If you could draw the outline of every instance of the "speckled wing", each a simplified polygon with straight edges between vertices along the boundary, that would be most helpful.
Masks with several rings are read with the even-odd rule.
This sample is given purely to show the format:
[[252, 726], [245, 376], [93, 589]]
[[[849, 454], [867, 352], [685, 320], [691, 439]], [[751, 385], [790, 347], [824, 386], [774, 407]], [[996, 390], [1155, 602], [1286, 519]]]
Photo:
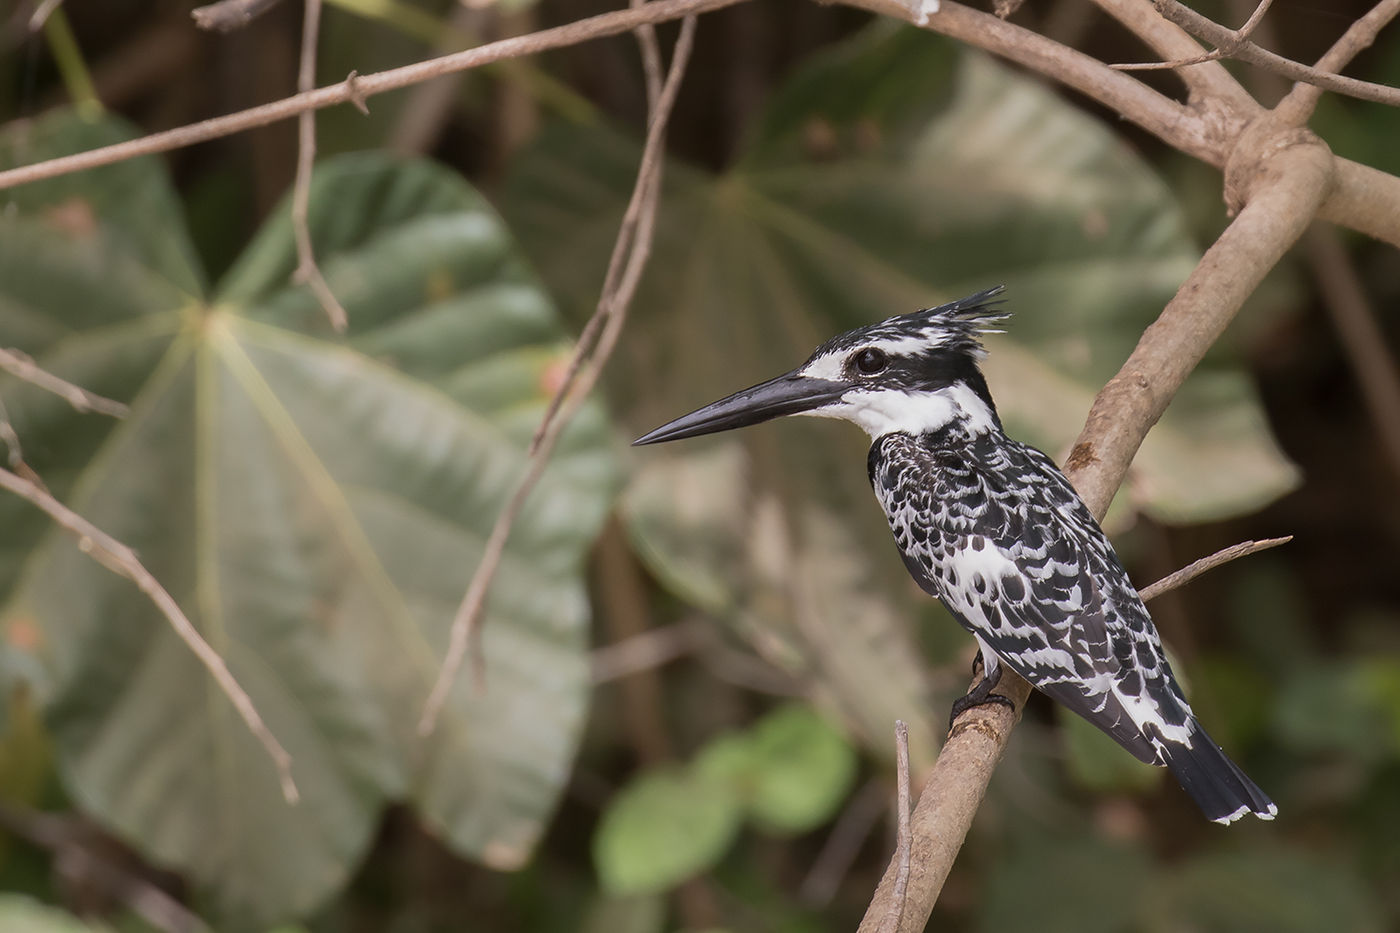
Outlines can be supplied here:
[[952, 614], [1006, 665], [1042, 691], [1095, 724], [1143, 762], [1162, 763], [1160, 739], [1189, 742], [1194, 721], [1168, 667], [1154, 626], [1101, 529], [1050, 458], [999, 433], [942, 445], [895, 434], [881, 438], [871, 453], [871, 478], [909, 571], [925, 590], [940, 599]]

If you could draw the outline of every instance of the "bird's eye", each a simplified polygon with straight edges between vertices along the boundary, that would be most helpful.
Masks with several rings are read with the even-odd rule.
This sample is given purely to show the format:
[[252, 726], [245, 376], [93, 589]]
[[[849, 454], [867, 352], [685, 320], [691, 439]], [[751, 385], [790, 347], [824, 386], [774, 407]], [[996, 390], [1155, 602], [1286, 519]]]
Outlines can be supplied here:
[[854, 365], [858, 372], [864, 375], [873, 375], [882, 371], [887, 367], [888, 361], [887, 354], [876, 348], [868, 347], [859, 351], [854, 357]]

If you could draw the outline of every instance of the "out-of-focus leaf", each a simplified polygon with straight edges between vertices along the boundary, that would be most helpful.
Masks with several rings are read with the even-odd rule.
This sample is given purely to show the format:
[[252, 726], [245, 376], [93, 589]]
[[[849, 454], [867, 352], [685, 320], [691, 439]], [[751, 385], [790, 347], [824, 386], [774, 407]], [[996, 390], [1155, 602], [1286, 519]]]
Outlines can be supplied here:
[[[39, 521], [23, 528], [44, 542], [32, 553], [9, 552], [5, 580], [19, 578], [0, 614], [5, 630], [37, 633], [26, 646], [9, 638], [3, 671], [30, 681], [45, 704], [66, 786], [82, 806], [152, 858], [190, 876], [228, 927], [259, 926], [312, 909], [338, 888], [364, 850], [386, 799], [406, 798], [452, 848], [500, 869], [525, 861], [564, 780], [583, 721], [588, 684], [582, 559], [609, 503], [615, 473], [603, 414], [589, 407], [562, 442], [506, 551], [485, 624], [486, 687], [459, 682], [433, 737], [420, 740], [415, 728], [444, 647], [448, 625], [500, 505], [522, 471], [531, 426], [551, 396], [566, 347], [549, 303], [494, 212], [455, 175], [427, 164], [357, 155], [322, 165], [313, 184], [311, 226], [324, 271], [352, 318], [349, 346], [333, 341], [314, 297], [288, 280], [296, 259], [285, 206], [247, 251], [209, 305], [186, 287], [199, 278], [167, 258], [182, 251], [124, 243], [125, 201], [107, 221], [103, 197], [124, 177], [92, 172], [77, 234], [35, 200], [0, 220], [0, 261], [27, 274], [0, 276], [0, 344], [20, 346], [57, 374], [133, 405], [116, 432], [87, 427], [62, 402], [8, 379], [0, 387], [30, 463], [95, 524], [132, 546], [230, 666], [292, 758], [303, 801], [287, 807], [266, 756], [204, 671], [142, 594]], [[184, 243], [178, 221], [153, 196], [149, 225]], [[86, 138], [61, 121], [46, 127], [54, 150]], [[138, 243], [165, 243], [152, 229]]]
[[1149, 911], [1143, 918], [1154, 931], [1190, 930], [1205, 933], [1310, 933], [1322, 930], [1342, 930], [1366, 933], [1382, 929], [1376, 908], [1358, 877], [1346, 863], [1308, 853], [1281, 850], [1273, 846], [1256, 846], [1238, 851], [1216, 853], [1193, 859], [1156, 886]]
[[95, 933], [107, 927], [95, 927], [62, 910], [44, 905], [25, 896], [5, 893], [0, 895], [0, 928], [9, 933]]
[[754, 784], [746, 802], [750, 813], [760, 826], [789, 833], [805, 832], [829, 820], [850, 791], [857, 767], [856, 754], [843, 736], [809, 706], [791, 703], [767, 715], [752, 728], [751, 737]]
[[710, 867], [730, 848], [740, 828], [743, 812], [737, 787], [731, 782], [710, 777], [701, 768], [657, 770], [643, 773], [616, 795], [602, 819], [594, 838], [594, 860], [603, 889], [614, 894], [625, 895], [664, 891]]
[[857, 766], [856, 753], [843, 736], [807, 704], [789, 704], [770, 712], [746, 731], [722, 735], [706, 745], [697, 756], [694, 767], [707, 778], [732, 784], [749, 814], [759, 826], [770, 831], [794, 833], [807, 831], [828, 820], [849, 792]]
[[1150, 860], [1142, 850], [1090, 839], [1057, 839], [1050, 842], [1031, 843], [1016, 851], [998, 855], [978, 902], [977, 929], [991, 933], [1109, 933], [1132, 929], [1142, 916], [1142, 894], [1150, 879]]
[[[1080, 429], [1094, 392], [1113, 374], [1198, 258], [1169, 190], [1111, 131], [1032, 81], [921, 31], [877, 27], [816, 59], [777, 94], [733, 168], [717, 177], [671, 161], [653, 256], [611, 376], [621, 412], [639, 432], [729, 392], [787, 370], [834, 332], [1005, 282], [1015, 318], [991, 344], [988, 373], [1011, 431], [1060, 454]], [[764, 425], [732, 441], [688, 442], [672, 451], [645, 450], [628, 511], [633, 536], [659, 576], [736, 621], [765, 655], [825, 690], [825, 702], [873, 748], [887, 750], [889, 722], [928, 705], [906, 619], [934, 615], [930, 600], [908, 581], [866, 485], [866, 441], [852, 428], [821, 425]], [[1134, 502], [1164, 519], [1199, 520], [1254, 508], [1292, 486], [1296, 474], [1271, 441], [1249, 383], [1222, 353], [1207, 360], [1148, 439], [1128, 484]], [[513, 166], [501, 207], [567, 306], [580, 317], [594, 304], [608, 248], [632, 185], [639, 147], [599, 128], [551, 127]], [[911, 722], [912, 734], [936, 745], [939, 725], [932, 718]], [[747, 456], [719, 452], [717, 444], [742, 443]]]
[[1301, 669], [1280, 687], [1274, 710], [1274, 724], [1279, 740], [1302, 752], [1343, 753], [1356, 760], [1371, 762], [1394, 755], [1400, 747], [1397, 743], [1396, 715], [1393, 699], [1377, 688], [1398, 675], [1396, 662], [1334, 662]]
[[1193, 666], [1200, 683], [1200, 691], [1210, 702], [1204, 702], [1192, 694], [1187, 694], [1214, 738], [1227, 747], [1234, 747], [1237, 743], [1253, 741], [1267, 730], [1273, 712], [1274, 700], [1272, 683], [1258, 672], [1251, 660], [1233, 655], [1212, 655], [1198, 660]]
[[1241, 655], [1250, 659], [1251, 665], [1279, 679], [1313, 663], [1320, 654], [1305, 614], [1307, 600], [1296, 574], [1285, 564], [1268, 554], [1254, 557], [1232, 570], [1232, 584], [1228, 599], [1229, 621], [1234, 636], [1241, 644]]
[[1065, 745], [1066, 762], [1071, 778], [1085, 788], [1096, 791], [1146, 790], [1154, 787], [1161, 781], [1163, 770], [1140, 762], [1108, 736], [1084, 719], [1056, 705], [1056, 712]]
[[[888, 567], [893, 596], [863, 577], [874, 572], [859, 545], [862, 539], [817, 507], [784, 509], [778, 500], [750, 487], [751, 457], [740, 443], [726, 441], [704, 445], [695, 454], [661, 449], [640, 465], [623, 503], [639, 553], [667, 585], [684, 598], [716, 614], [725, 615], [767, 661], [813, 683], [818, 701], [882, 754], [891, 754], [890, 724], [903, 717], [919, 740], [910, 747], [927, 750], [936, 747], [937, 723], [917, 655], [897, 616], [900, 596], [915, 588], [900, 568]], [[918, 593], [916, 605], [932, 608], [932, 600]], [[873, 518], [874, 504], [862, 500], [861, 507]]]

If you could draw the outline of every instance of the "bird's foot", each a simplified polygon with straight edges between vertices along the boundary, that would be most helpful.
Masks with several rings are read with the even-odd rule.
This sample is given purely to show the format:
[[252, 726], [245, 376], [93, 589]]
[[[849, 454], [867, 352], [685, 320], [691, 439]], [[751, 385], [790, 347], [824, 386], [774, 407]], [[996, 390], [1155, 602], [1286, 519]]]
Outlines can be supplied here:
[[[985, 677], [980, 681], [964, 696], [954, 701], [951, 708], [949, 723], [950, 732], [954, 723], [961, 714], [974, 707], [990, 704], [997, 704], [1005, 706], [1014, 712], [1016, 708], [1015, 703], [1005, 696], [991, 693], [1000, 680], [1001, 669], [1000, 664], [991, 677]], [[974, 663], [974, 673], [982, 661], [980, 651]]]

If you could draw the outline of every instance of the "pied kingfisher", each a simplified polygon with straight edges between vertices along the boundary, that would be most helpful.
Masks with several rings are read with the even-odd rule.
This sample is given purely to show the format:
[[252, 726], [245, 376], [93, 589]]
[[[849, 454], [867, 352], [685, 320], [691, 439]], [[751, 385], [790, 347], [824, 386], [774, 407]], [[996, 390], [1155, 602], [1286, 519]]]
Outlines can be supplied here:
[[867, 473], [907, 568], [924, 591], [936, 597], [977, 641], [985, 672], [981, 681], [952, 707], [954, 717], [970, 706], [1007, 700], [991, 693], [1004, 665], [1111, 736], [1141, 761], [1167, 767], [1208, 818], [1226, 824], [1248, 813], [1272, 820], [1278, 808], [1222, 751], [1196, 720], [1170, 668], [1152, 619], [1097, 521], [1050, 457], [1005, 435], [979, 364], [985, 353], [978, 336], [1008, 316], [997, 309], [998, 287], [943, 306], [907, 314], [844, 333], [822, 344], [801, 367], [687, 414], [637, 439], [638, 445], [688, 438], [797, 414], [849, 420], [871, 435]]

